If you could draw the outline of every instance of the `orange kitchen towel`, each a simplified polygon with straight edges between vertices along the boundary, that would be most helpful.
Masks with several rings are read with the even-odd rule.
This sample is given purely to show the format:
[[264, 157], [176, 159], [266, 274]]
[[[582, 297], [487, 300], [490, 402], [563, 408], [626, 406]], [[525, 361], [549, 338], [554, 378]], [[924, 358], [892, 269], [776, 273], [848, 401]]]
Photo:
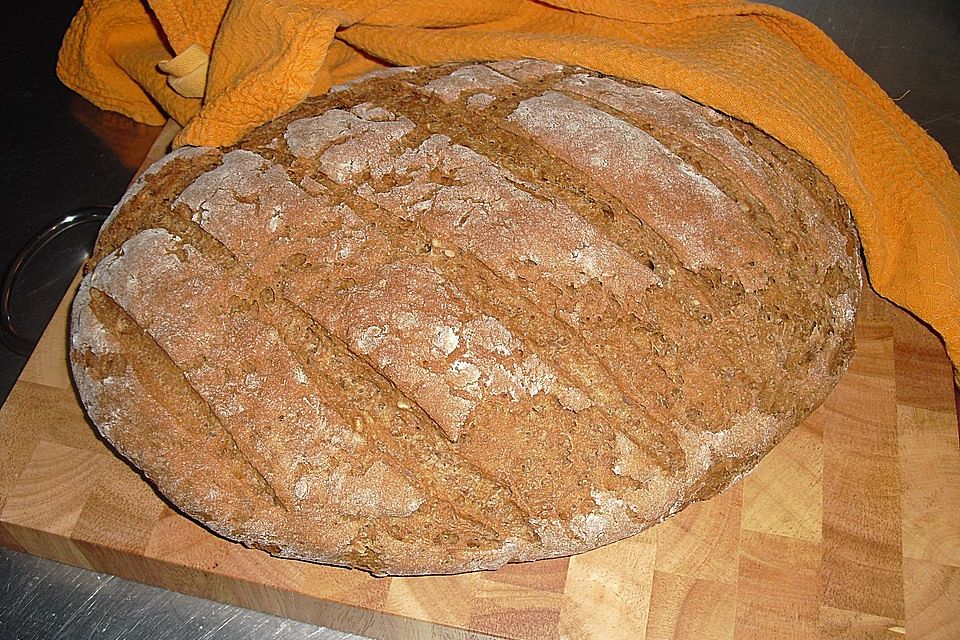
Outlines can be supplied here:
[[871, 282], [879, 293], [915, 313], [944, 336], [957, 376], [960, 362], [960, 178], [942, 149], [812, 23], [779, 8], [734, 0], [475, 0], [466, 3], [443, 0], [215, 0], [199, 3], [175, 0], [86, 0], [66, 35], [57, 68], [62, 81], [98, 105], [156, 125], [168, 115], [185, 126], [176, 143], [196, 145], [230, 145], [251, 128], [291, 109], [303, 98], [379, 66], [530, 57], [585, 66], [601, 72], [671, 89], [758, 126], [815, 163], [834, 183], [853, 210], [862, 238]]

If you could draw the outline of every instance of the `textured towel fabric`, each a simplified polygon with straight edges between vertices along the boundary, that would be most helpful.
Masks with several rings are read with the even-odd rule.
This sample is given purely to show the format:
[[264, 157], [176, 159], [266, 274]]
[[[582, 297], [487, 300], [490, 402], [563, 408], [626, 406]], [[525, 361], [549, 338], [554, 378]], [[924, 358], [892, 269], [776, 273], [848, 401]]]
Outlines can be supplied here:
[[[882, 295], [914, 312], [943, 335], [958, 378], [960, 359], [960, 178], [942, 149], [814, 25], [782, 9], [735, 0], [476, 0], [467, 4], [442, 0], [217, 0], [201, 3], [167, 0], [86, 0], [66, 35], [57, 68], [62, 81], [98, 105], [156, 125], [168, 115], [185, 126], [176, 144], [227, 145], [254, 127], [285, 112], [306, 97], [387, 63], [404, 65], [530, 57], [583, 66], [605, 73], [670, 89], [756, 125], [814, 162], [834, 183], [854, 212], [862, 237], [871, 284]], [[186, 59], [166, 61], [186, 52]]]

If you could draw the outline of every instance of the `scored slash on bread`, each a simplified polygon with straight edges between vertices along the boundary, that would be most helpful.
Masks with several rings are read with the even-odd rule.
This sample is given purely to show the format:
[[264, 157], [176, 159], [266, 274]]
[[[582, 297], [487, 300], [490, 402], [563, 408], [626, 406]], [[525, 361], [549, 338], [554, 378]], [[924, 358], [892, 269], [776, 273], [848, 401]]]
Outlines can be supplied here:
[[859, 246], [848, 208], [815, 167], [754, 128], [673, 93], [541, 61], [515, 61], [386, 70], [336, 88], [255, 131], [233, 148], [175, 151], [133, 186], [103, 230], [74, 306], [70, 358], [81, 397], [99, 431], [176, 505], [222, 535], [282, 556], [360, 568], [379, 574], [449, 573], [580, 552], [629, 536], [732, 484], [824, 399], [848, 364], [860, 287]]

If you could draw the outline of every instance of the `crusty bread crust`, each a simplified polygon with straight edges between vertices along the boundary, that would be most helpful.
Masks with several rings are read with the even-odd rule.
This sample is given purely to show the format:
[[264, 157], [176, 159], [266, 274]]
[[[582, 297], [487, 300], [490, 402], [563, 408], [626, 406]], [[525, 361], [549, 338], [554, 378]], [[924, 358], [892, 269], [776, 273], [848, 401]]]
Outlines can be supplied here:
[[861, 282], [858, 241], [848, 209], [826, 178], [805, 160], [754, 128], [673, 93], [546, 62], [522, 61], [388, 70], [339, 87], [255, 131], [232, 149], [192, 148], [165, 158], [130, 189], [103, 231], [73, 308], [71, 362], [81, 397], [100, 432], [176, 505], [220, 534], [274, 554], [392, 574], [452, 573], [581, 552], [634, 534], [735, 482], [827, 395], [849, 363]]

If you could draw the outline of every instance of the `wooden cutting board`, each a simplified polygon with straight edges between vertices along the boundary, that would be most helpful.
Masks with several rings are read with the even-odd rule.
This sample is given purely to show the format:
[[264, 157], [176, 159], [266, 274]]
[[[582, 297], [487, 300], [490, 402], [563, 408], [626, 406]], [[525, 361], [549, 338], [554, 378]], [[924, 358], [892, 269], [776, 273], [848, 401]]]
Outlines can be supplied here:
[[66, 365], [66, 327], [71, 289], [0, 413], [0, 544], [32, 554], [195, 595], [365, 635], [402, 638], [508, 637], [513, 638], [904, 638], [960, 638], [960, 455], [955, 395], [950, 365], [940, 341], [917, 321], [867, 290], [859, 316], [856, 355], [847, 374], [820, 409], [790, 434], [749, 476], [719, 497], [692, 507], [641, 535], [576, 557], [509, 566], [498, 571], [446, 577], [374, 578], [362, 572], [278, 559], [219, 538], [177, 513], [97, 436], [80, 407]]

